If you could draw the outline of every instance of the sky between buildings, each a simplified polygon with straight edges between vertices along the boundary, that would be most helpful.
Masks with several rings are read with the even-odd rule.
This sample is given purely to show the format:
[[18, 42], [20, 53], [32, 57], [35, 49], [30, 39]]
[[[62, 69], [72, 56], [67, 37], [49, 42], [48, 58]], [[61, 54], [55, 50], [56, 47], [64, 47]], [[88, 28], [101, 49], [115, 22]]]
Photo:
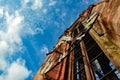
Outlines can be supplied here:
[[0, 0], [0, 80], [32, 80], [33, 76], [35, 75], [40, 66], [44, 60], [46, 55], [53, 47], [56, 43], [59, 37], [64, 31], [67, 28], [78, 18], [80, 13], [86, 9], [90, 4], [95, 3], [100, 0]]

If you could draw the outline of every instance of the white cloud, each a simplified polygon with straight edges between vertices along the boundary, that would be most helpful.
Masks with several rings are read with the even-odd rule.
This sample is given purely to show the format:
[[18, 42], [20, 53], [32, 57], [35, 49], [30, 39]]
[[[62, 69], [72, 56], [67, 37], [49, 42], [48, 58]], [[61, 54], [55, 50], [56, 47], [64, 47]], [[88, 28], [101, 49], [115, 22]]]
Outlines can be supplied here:
[[43, 9], [43, 13], [46, 14], [47, 13], [47, 9]]
[[8, 43], [5, 41], [0, 41], [0, 56], [3, 57], [4, 57], [3, 54], [4, 54], [8, 51], [5, 49], [8, 49]]
[[20, 59], [18, 59], [10, 65], [10, 68], [8, 69], [7, 76], [6, 75], [5, 80], [9, 80], [7, 79], [12, 80], [24, 80], [28, 77], [31, 72], [31, 71], [28, 70], [25, 66], [25, 61], [19, 58]]
[[40, 9], [42, 8], [43, 4], [43, 0], [34, 0], [32, 7], [33, 10]]
[[27, 33], [33, 35], [38, 34], [41, 33], [39, 34], [44, 34], [44, 30], [43, 29], [39, 27], [38, 28], [34, 27], [36, 28], [28, 28], [26, 32]]
[[4, 30], [0, 30], [0, 59], [1, 57], [0, 61], [3, 63], [0, 63], [0, 70], [5, 70], [7, 67], [8, 61], [6, 61], [6, 57], [11, 55], [18, 50], [20, 50], [22, 46], [21, 47], [22, 44], [20, 34], [20, 32], [22, 28], [21, 23], [23, 19], [22, 15], [21, 17], [16, 11], [15, 15], [9, 15], [9, 14], [7, 11], [5, 14], [6, 21], [4, 23], [7, 25], [4, 25], [5, 30], [4, 28]]
[[23, 59], [19, 58], [8, 66], [10, 67], [6, 69], [2, 75], [0, 75], [0, 80], [25, 80], [31, 73], [31, 71], [27, 69], [25, 65], [25, 61]]
[[82, 3], [84, 3], [88, 5], [89, 3], [89, 1], [87, 0], [82, 0]]
[[42, 33], [40, 34], [44, 34], [44, 32], [42, 28], [36, 28], [35, 30], [35, 34]]
[[93, 4], [101, 0], [91, 0], [93, 1], [89, 0], [82, 0], [82, 2], [81, 0], [82, 4], [84, 4], [88, 5]]
[[[41, 9], [43, 6], [43, 0], [23, 0], [21, 1], [23, 9], [28, 8], [30, 8], [34, 10]], [[28, 3], [31, 3], [29, 6]]]
[[[46, 55], [49, 51], [46, 45], [43, 45], [41, 49], [39, 50], [41, 51], [36, 54], [40, 57], [41, 57], [43, 58], [39, 60], [42, 62], [44, 61], [42, 60], [44, 60]], [[42, 63], [37, 63], [40, 64]]]
[[22, 3], [22, 7], [25, 8], [27, 7], [27, 4], [31, 1], [29, 0], [22, 0], [21, 3]]
[[4, 16], [3, 15], [3, 7], [0, 7], [0, 17]]
[[30, 0], [23, 0], [23, 1], [26, 5]]
[[[5, 13], [6, 23], [5, 21], [6, 25], [4, 25], [5, 27], [4, 26], [5, 30], [3, 31], [4, 30], [0, 30], [0, 36], [1, 40], [0, 38], [0, 44], [5, 46], [1, 48], [0, 49], [0, 53], [13, 53], [17, 50], [19, 50], [21, 45], [22, 45], [21, 37], [20, 33], [23, 27], [22, 28], [22, 24], [21, 24], [24, 18], [22, 15], [21, 17], [17, 11], [16, 11], [15, 15], [9, 15], [9, 13], [7, 12]], [[17, 49], [16, 45], [19, 46]]]
[[59, 23], [60, 22], [55, 21], [54, 24], [57, 28], [61, 27]]
[[16, 10], [15, 13], [9, 14], [10, 13], [6, 10], [10, 9], [8, 8], [3, 11], [5, 12], [1, 14], [4, 15], [5, 20], [4, 21], [4, 25], [2, 26], [0, 26], [1, 27], [5, 29], [0, 29], [0, 71], [2, 71], [1, 75], [0, 76], [0, 80], [24, 80], [29, 76], [31, 71], [29, 71], [25, 65], [25, 61], [21, 59], [17, 59], [17, 61], [12, 61], [11, 63], [8, 59], [8, 57], [12, 57], [12, 55], [16, 55], [16, 51], [17, 52], [21, 50], [23, 46], [22, 39], [22, 30], [24, 30], [24, 28], [22, 24], [24, 20], [24, 16], [21, 16], [19, 12], [19, 11]]
[[[6, 64], [8, 64], [6, 60], [4, 58], [0, 58], [0, 70], [4, 71], [8, 65]], [[1, 79], [0, 78], [0, 80], [1, 80]]]
[[50, 0], [49, 4], [47, 5], [50, 6], [54, 6], [56, 3], [56, 1]]
[[41, 49], [40, 52], [42, 54], [48, 53], [49, 51], [47, 47], [47, 46], [44, 45]]
[[66, 12], [63, 12], [61, 16], [59, 16], [64, 22], [64, 19], [67, 14]]

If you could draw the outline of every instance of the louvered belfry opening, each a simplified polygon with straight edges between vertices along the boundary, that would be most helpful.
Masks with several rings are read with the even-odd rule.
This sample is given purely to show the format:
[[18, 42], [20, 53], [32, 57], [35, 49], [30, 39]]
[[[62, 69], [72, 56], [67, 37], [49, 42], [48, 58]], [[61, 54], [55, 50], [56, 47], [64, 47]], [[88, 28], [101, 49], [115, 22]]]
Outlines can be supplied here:
[[[120, 0], [115, 0], [113, 3], [113, 0], [103, 0], [103, 2], [100, 2], [96, 4], [90, 5], [87, 10], [85, 10], [71, 26], [60, 36], [58, 41], [53, 49], [48, 53], [47, 53], [45, 61], [43, 63], [33, 79], [34, 80], [120, 80], [120, 72], [119, 74], [120, 68], [120, 48], [119, 40], [120, 37], [118, 36], [120, 32], [116, 29], [120, 29], [120, 19], [115, 20], [116, 18], [120, 18], [119, 14], [115, 19], [112, 20], [111, 19], [112, 16], [108, 15], [109, 14], [114, 13], [115, 16], [114, 17], [119, 13], [119, 10], [117, 10], [119, 6]], [[112, 6], [111, 9], [108, 10], [109, 6]], [[115, 7], [116, 12], [113, 12], [113, 10]], [[104, 13], [107, 11], [112, 13], [107, 13]], [[116, 25], [111, 25], [111, 24], [115, 24]], [[114, 33], [114, 37], [113, 35]]]
[[[105, 54], [94, 40], [90, 35], [89, 33], [83, 38], [83, 42], [84, 42], [88, 57], [89, 57], [90, 65], [92, 68], [93, 73], [94, 77], [94, 80], [119, 80], [119, 75], [118, 77], [119, 72], [118, 74], [114, 73], [117, 71], [110, 61], [106, 56]], [[74, 80], [87, 80], [86, 77], [85, 68], [84, 66], [85, 64], [83, 60], [84, 59], [82, 58], [87, 56], [83, 56], [82, 53], [80, 46], [81, 45], [76, 43], [78, 42], [75, 42], [75, 45], [76, 47], [73, 52], [74, 52]], [[80, 31], [78, 32], [74, 32], [75, 34], [78, 33], [78, 35]], [[75, 31], [77, 31], [76, 29]]]

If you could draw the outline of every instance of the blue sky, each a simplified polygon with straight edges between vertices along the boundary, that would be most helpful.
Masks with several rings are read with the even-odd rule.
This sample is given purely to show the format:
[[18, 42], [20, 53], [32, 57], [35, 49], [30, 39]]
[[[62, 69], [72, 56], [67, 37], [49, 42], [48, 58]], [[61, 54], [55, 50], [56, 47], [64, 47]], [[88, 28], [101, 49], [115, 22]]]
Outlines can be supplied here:
[[32, 78], [35, 74], [44, 60], [46, 55], [53, 47], [56, 43], [59, 37], [64, 31], [67, 28], [76, 20], [80, 13], [88, 7], [88, 5], [96, 2], [99, 0], [0, 0], [0, 80], [32, 80]]

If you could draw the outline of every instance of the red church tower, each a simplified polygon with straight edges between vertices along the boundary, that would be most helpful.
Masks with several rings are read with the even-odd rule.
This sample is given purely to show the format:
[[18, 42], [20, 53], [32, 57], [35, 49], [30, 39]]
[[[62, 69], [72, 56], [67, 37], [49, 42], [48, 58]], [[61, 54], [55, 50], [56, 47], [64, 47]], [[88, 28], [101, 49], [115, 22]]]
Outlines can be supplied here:
[[52, 51], [47, 54], [45, 60], [38, 71], [33, 80], [119, 80], [120, 76], [117, 75], [120, 75], [119, 70], [120, 72], [120, 42], [119, 44], [120, 38], [120, 15], [117, 14], [120, 14], [120, 0], [106, 0], [96, 4], [90, 5], [87, 10], [84, 11], [79, 17], [61, 36]]

